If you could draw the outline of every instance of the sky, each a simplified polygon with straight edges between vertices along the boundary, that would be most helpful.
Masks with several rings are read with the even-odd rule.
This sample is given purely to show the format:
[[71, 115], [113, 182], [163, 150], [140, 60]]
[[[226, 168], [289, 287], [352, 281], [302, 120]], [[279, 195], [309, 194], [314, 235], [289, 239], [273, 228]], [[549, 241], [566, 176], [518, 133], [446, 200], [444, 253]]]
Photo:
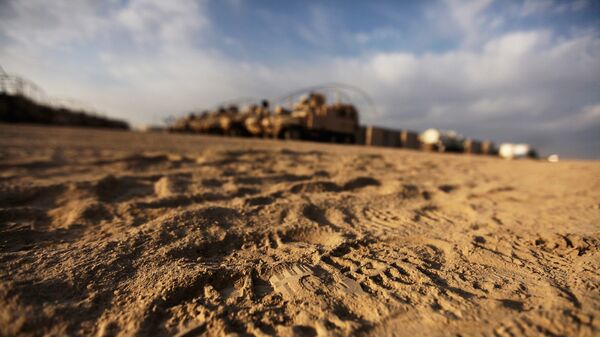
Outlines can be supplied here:
[[162, 123], [166, 118], [212, 107], [220, 102], [240, 97], [279, 97], [297, 89], [325, 83], [343, 83], [359, 87], [368, 93], [375, 103], [375, 109], [362, 109], [361, 123], [420, 131], [432, 127], [455, 130], [468, 137], [505, 142], [529, 142], [543, 154], [557, 153], [567, 158], [600, 159], [600, 0], [540, 0], [347, 1], [175, 0], [52, 0], [0, 0], [0, 64], [7, 73], [22, 75], [41, 86], [52, 97], [66, 97], [84, 102], [109, 116], [125, 119], [134, 125]]

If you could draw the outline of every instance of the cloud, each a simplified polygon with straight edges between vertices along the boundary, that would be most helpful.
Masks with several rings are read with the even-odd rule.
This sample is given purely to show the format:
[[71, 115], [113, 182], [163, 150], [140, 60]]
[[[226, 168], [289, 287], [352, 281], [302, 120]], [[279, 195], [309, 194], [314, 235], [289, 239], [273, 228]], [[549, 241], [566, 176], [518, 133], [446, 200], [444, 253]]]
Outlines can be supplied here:
[[467, 135], [504, 141], [540, 142], [540, 135], [552, 136], [552, 132], [575, 133], [582, 128], [590, 126], [596, 111], [588, 106], [595, 106], [600, 82], [600, 41], [595, 34], [564, 39], [555, 37], [546, 30], [507, 33], [487, 42], [481, 50], [460, 50], [419, 55], [407, 53], [378, 53], [366, 59], [341, 60], [335, 65], [338, 72], [332, 75], [351, 83], [356, 83], [371, 92], [383, 115], [366, 119], [372, 123], [422, 129], [432, 126], [456, 129]]
[[414, 77], [414, 71], [418, 66], [417, 61], [414, 55], [407, 53], [382, 53], [374, 56], [369, 62], [370, 68], [372, 68], [375, 75], [384, 82], [389, 83], [396, 83], [403, 80], [410, 80], [412, 75]]
[[475, 40], [479, 29], [485, 25], [488, 18], [481, 14], [491, 5], [492, 1], [490, 0], [471, 0], [467, 1], [455, 0], [447, 0], [445, 3], [449, 10], [450, 16], [462, 31], [467, 41], [472, 42], [471, 40]]
[[428, 20], [438, 31], [441, 35], [456, 36], [460, 40], [463, 46], [471, 48], [478, 45], [490, 35], [495, 27], [499, 25], [503, 19], [501, 16], [490, 17], [485, 13], [492, 3], [492, 0], [469, 0], [465, 1], [457, 0], [443, 0], [427, 9], [426, 16]]
[[92, 38], [98, 38], [102, 31], [109, 26], [109, 22], [103, 17], [97, 14], [104, 10], [103, 6], [97, 2], [89, 1], [78, 1], [58, 0], [49, 5], [44, 1], [38, 0], [24, 2], [8, 1], [3, 3], [0, 7], [5, 14], [0, 21], [0, 30], [3, 35], [25, 47], [34, 48], [50, 48], [54, 46], [80, 42]]
[[131, 0], [124, 9], [120, 9], [116, 15], [117, 22], [123, 25], [129, 32], [135, 41], [139, 43], [146, 44], [159, 43], [163, 44], [186, 43], [198, 37], [198, 31], [208, 25], [208, 21], [200, 7], [199, 3], [190, 1]]
[[584, 129], [590, 126], [595, 126], [600, 128], [600, 103], [597, 104], [587, 105], [572, 114], [549, 121], [544, 124], [544, 128], [550, 130], [558, 130], [568, 128], [574, 130]]
[[528, 16], [543, 13], [554, 13], [577, 12], [586, 9], [589, 5], [589, 0], [564, 1], [546, 0], [526, 0], [519, 6], [515, 6], [514, 12], [518, 15], [525, 17]]

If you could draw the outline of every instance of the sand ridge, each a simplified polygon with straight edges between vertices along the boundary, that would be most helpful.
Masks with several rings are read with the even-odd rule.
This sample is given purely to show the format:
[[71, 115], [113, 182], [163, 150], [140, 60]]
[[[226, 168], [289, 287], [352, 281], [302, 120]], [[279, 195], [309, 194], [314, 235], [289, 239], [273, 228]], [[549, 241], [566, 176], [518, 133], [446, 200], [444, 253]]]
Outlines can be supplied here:
[[252, 335], [256, 336], [445, 335], [535, 336], [540, 334], [593, 336], [599, 332], [600, 290], [600, 164], [592, 162], [506, 162], [495, 158], [431, 154], [408, 151], [303, 143], [52, 128], [0, 126], [0, 331], [1, 335], [190, 336]]

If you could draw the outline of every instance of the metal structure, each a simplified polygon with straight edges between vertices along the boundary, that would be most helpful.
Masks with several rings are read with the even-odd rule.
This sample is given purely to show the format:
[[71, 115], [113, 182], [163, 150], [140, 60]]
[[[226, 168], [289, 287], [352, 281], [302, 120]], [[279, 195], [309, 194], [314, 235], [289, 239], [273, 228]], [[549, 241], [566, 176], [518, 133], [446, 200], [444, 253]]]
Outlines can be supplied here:
[[124, 129], [129, 129], [128, 124], [122, 121], [113, 120], [103, 116], [90, 106], [75, 100], [66, 98], [56, 98], [48, 96], [41, 87], [29, 80], [20, 76], [9, 74], [0, 66], [0, 121], [12, 123], [30, 123], [98, 127], [104, 127]]
[[51, 97], [38, 85], [32, 81], [18, 75], [8, 74], [0, 65], [0, 93], [13, 96], [22, 96], [27, 98], [38, 104], [58, 109], [65, 109], [84, 112], [94, 115], [101, 115], [97, 110], [89, 105], [77, 100], [70, 98], [63, 98]]
[[45, 93], [43, 89], [33, 82], [20, 76], [15, 75], [11, 75], [5, 72], [5, 71], [0, 65], [0, 92], [9, 95], [20, 95], [28, 98], [36, 102], [36, 103], [50, 105], [51, 100]]
[[378, 115], [375, 104], [371, 97], [363, 90], [355, 86], [341, 83], [328, 83], [326, 84], [318, 85], [296, 90], [292, 92], [271, 100], [274, 106], [280, 106], [291, 111], [293, 108], [293, 104], [299, 100], [301, 96], [311, 92], [317, 92], [324, 95], [327, 101], [338, 103], [345, 102], [349, 102], [358, 107], [362, 112], [366, 112], [372, 115]]

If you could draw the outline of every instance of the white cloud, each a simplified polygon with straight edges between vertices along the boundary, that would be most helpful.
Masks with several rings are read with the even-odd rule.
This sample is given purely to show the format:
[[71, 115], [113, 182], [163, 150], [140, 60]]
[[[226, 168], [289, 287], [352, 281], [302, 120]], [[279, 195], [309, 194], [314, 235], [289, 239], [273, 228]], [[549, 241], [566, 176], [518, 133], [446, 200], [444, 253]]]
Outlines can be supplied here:
[[538, 13], [545, 12], [551, 10], [554, 4], [552, 0], [524, 0], [521, 6], [516, 6], [515, 10], [516, 10], [519, 15], [523, 16], [527, 16]]
[[414, 55], [407, 53], [382, 53], [373, 57], [370, 61], [370, 65], [377, 77], [387, 83], [396, 83], [402, 80], [410, 80], [410, 76], [414, 73], [414, 69], [418, 66]]
[[587, 106], [582, 109], [582, 119], [580, 125], [584, 125], [589, 123], [593, 123], [595, 124], [600, 123], [600, 104], [594, 104], [596, 105], [591, 105]]
[[466, 33], [472, 33], [473, 29], [483, 25], [485, 18], [480, 14], [492, 4], [492, 0], [470, 0], [466, 1], [462, 0], [446, 0], [445, 2], [450, 12], [450, 15], [463, 30]]
[[589, 0], [563, 1], [557, 0], [525, 0], [520, 6], [516, 6], [514, 10], [515, 13], [523, 17], [543, 13], [556, 13], [575, 12], [583, 10], [589, 6]]
[[109, 25], [106, 19], [98, 15], [98, 11], [102, 9], [101, 4], [91, 1], [77, 1], [59, 0], [53, 1], [51, 5], [46, 1], [40, 0], [34, 0], [25, 2], [8, 2], [4, 4], [4, 9], [8, 14], [0, 20], [0, 31], [23, 46], [33, 48], [50, 47], [80, 42], [92, 38], [97, 38]]
[[579, 110], [566, 116], [557, 118], [544, 123], [544, 128], [550, 130], [556, 130], [565, 129], [577, 130], [591, 126], [594, 126], [600, 128], [600, 103], [594, 104], [585, 106]]
[[373, 43], [388, 43], [391, 41], [397, 41], [405, 39], [406, 33], [400, 30], [396, 29], [392, 27], [379, 27], [369, 31], [362, 31], [357, 33], [347, 34], [349, 35], [346, 39], [349, 44], [358, 44], [364, 46]]
[[428, 20], [427, 24], [434, 25], [441, 35], [459, 36], [464, 46], [471, 48], [477, 45], [489, 37], [491, 28], [495, 28], [502, 23], [503, 18], [499, 16], [493, 17], [488, 17], [485, 13], [492, 3], [492, 0], [444, 0], [437, 4], [431, 6], [426, 13]]
[[118, 22], [127, 28], [132, 35], [135, 41], [139, 43], [182, 43], [189, 42], [190, 39], [197, 37], [198, 30], [208, 25], [208, 21], [197, 2], [178, 0], [169, 1], [151, 0], [133, 0], [128, 3], [126, 7], [118, 12], [116, 16]]
[[309, 7], [309, 16], [306, 18], [301, 18], [301, 21], [288, 22], [287, 24], [293, 24], [299, 36], [310, 44], [323, 48], [329, 48], [340, 33], [336, 28], [337, 21], [335, 16], [333, 15], [321, 5], [313, 5]]

